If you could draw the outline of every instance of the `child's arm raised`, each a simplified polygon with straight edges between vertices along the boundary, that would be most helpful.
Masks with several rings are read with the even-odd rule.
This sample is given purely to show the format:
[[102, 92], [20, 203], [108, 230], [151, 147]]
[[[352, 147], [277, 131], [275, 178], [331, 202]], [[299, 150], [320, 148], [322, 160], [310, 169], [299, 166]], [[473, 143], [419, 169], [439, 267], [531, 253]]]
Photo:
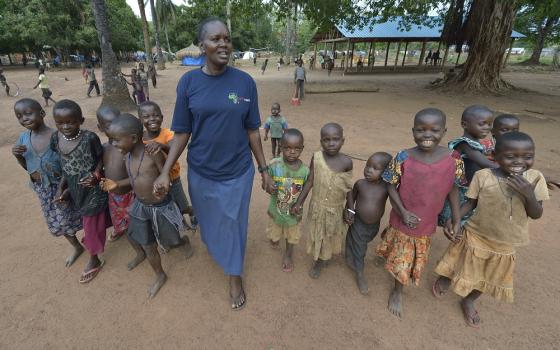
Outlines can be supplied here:
[[290, 214], [294, 216], [301, 215], [302, 208], [306, 198], [310, 191], [313, 186], [314, 174], [314, 158], [312, 157], [309, 168], [310, 172], [308, 177], [304, 185], [301, 193], [296, 202], [290, 209]]
[[483, 153], [470, 147], [466, 142], [462, 142], [456, 146], [456, 149], [467, 156], [471, 160], [475, 163], [482, 168], [497, 168], [498, 166], [496, 163], [489, 160], [486, 157]]
[[12, 153], [15, 157], [20, 165], [26, 170], [27, 170], [26, 160], [25, 159], [23, 155], [27, 150], [27, 146], [20, 144], [15, 144], [12, 148]]
[[535, 189], [537, 185], [541, 178], [537, 178], [531, 183], [521, 175], [513, 175], [508, 177], [506, 181], [507, 185], [523, 197], [525, 209], [528, 216], [533, 219], [537, 219], [541, 217], [543, 212], [542, 201], [538, 201], [535, 194]]

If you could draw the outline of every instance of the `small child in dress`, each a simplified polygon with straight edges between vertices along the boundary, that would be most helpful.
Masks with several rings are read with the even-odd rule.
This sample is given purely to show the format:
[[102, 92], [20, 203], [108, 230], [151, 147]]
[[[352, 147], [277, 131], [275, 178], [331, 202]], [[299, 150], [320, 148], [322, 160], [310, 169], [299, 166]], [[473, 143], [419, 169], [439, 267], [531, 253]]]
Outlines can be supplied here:
[[383, 173], [383, 180], [389, 184], [388, 192], [393, 206], [390, 216], [389, 225], [382, 234], [382, 242], [377, 246], [376, 254], [386, 259], [385, 268], [394, 278], [394, 287], [389, 297], [388, 308], [392, 314], [402, 318], [402, 299], [403, 287], [412, 283], [418, 287], [421, 275], [427, 263], [431, 239], [436, 230], [438, 216], [444, 205], [445, 199], [449, 198], [451, 205], [454, 230], [459, 230], [460, 216], [458, 193], [458, 185], [464, 181], [464, 167], [463, 162], [457, 153], [438, 145], [446, 132], [446, 115], [436, 108], [426, 108], [415, 114], [412, 135], [417, 146], [397, 153]]
[[[104, 177], [101, 181], [101, 185], [104, 191], [108, 192], [108, 206], [111, 219], [113, 226], [113, 231], [109, 237], [109, 242], [114, 242], [123, 236], [127, 231], [129, 223], [129, 218], [128, 209], [132, 203], [134, 196], [131, 188], [122, 152], [111, 144], [112, 140], [109, 138], [107, 143], [103, 144], [103, 167]], [[112, 107], [104, 105], [99, 108], [96, 113], [99, 130], [107, 135], [110, 124], [120, 115], [120, 111]]]
[[310, 174], [298, 199], [291, 209], [292, 215], [301, 215], [302, 206], [311, 188], [313, 189], [308, 215], [309, 225], [309, 238], [307, 242], [307, 253], [313, 256], [314, 263], [309, 272], [310, 277], [315, 279], [319, 278], [322, 268], [326, 266], [332, 255], [340, 253], [342, 248], [342, 241], [347, 229], [343, 216], [347, 193], [352, 189], [352, 175], [353, 163], [349, 156], [339, 153], [344, 143], [343, 127], [336, 123], [328, 123], [321, 128], [321, 141], [322, 151], [315, 152], [310, 163]]
[[309, 175], [309, 168], [299, 159], [304, 147], [304, 138], [301, 132], [296, 129], [287, 129], [282, 136], [280, 143], [282, 154], [282, 158], [275, 158], [271, 161], [268, 171], [275, 184], [276, 192], [271, 195], [268, 210], [268, 214], [270, 218], [267, 230], [267, 236], [274, 248], [279, 247], [281, 238], [286, 240], [286, 248], [283, 256], [282, 269], [285, 272], [292, 272], [294, 267], [292, 258], [293, 248], [299, 242], [301, 235], [300, 229], [301, 215], [294, 216], [290, 214], [291, 207], [297, 200]]
[[165, 282], [167, 277], [162, 267], [158, 246], [164, 251], [181, 246], [187, 258], [192, 256], [192, 249], [188, 237], [181, 237], [178, 232], [183, 226], [183, 219], [180, 211], [170, 195], [164, 196], [153, 192], [153, 182], [159, 175], [165, 161], [161, 151], [150, 155], [142, 141], [143, 127], [139, 119], [129, 114], [124, 113], [111, 123], [108, 134], [113, 144], [117, 148], [125, 155], [127, 171], [135, 197], [134, 201], [129, 211], [130, 219], [128, 235], [137, 244], [133, 245], [137, 255], [129, 264], [129, 269], [133, 269], [146, 258], [156, 274], [156, 279], [148, 291], [148, 298], [154, 297]]
[[364, 178], [357, 181], [354, 185], [352, 191], [348, 192], [344, 220], [350, 226], [346, 236], [346, 261], [348, 265], [356, 274], [356, 279], [359, 290], [363, 295], [367, 295], [369, 291], [368, 285], [364, 275], [364, 260], [367, 250], [367, 246], [375, 237], [378, 232], [380, 221], [385, 211], [385, 205], [388, 197], [387, 184], [382, 178], [381, 175], [391, 160], [391, 156], [384, 152], [376, 152], [367, 161], [364, 170]]
[[542, 201], [549, 199], [546, 182], [542, 173], [533, 169], [535, 148], [533, 140], [526, 134], [515, 131], [504, 134], [496, 140], [495, 155], [499, 168], [479, 170], [474, 176], [467, 193], [468, 200], [461, 208], [461, 214], [476, 208], [475, 212], [465, 225], [462, 232], [457, 233], [435, 270], [440, 277], [435, 281], [432, 292], [438, 299], [450, 289], [462, 297], [461, 306], [467, 326], [479, 327], [481, 320], [474, 303], [481, 294], [487, 294], [499, 300], [513, 303], [513, 275], [515, 263], [516, 247], [528, 244], [529, 240], [528, 224], [530, 219], [539, 219], [543, 212]]
[[[464, 163], [466, 183], [459, 187], [459, 200], [461, 205], [466, 201], [465, 194], [468, 188], [468, 186], [476, 171], [485, 168], [493, 168], [497, 166], [494, 162], [488, 160], [485, 154], [485, 148], [481, 142], [484, 139], [489, 135], [492, 128], [493, 118], [493, 112], [485, 106], [479, 105], [468, 106], [463, 112], [461, 119], [461, 125], [464, 131], [463, 136], [451, 140], [448, 144], [449, 149], [454, 150], [459, 153]], [[447, 202], [438, 220], [439, 225], [444, 226], [451, 218], [451, 208]], [[463, 219], [464, 223], [472, 213], [467, 213]]]
[[269, 137], [268, 138], [269, 130], [271, 135], [272, 155], [273, 158], [279, 157], [281, 152], [280, 147], [280, 143], [282, 136], [283, 132], [288, 129], [288, 125], [286, 120], [280, 113], [281, 109], [279, 103], [273, 103], [271, 110], [271, 116], [268, 117], [265, 123], [264, 128], [265, 130], [264, 141], [267, 141]]
[[52, 135], [56, 131], [44, 124], [45, 111], [36, 100], [25, 98], [15, 102], [14, 111], [18, 122], [28, 130], [21, 133], [18, 142], [13, 146], [12, 151], [18, 162], [29, 174], [30, 185], [37, 195], [49, 230], [54, 237], [64, 236], [72, 246], [74, 250], [71, 255], [66, 258], [65, 263], [67, 267], [71, 266], [82, 253], [84, 249], [76, 237], [76, 232], [82, 229], [82, 222], [80, 212], [75, 210], [72, 204], [57, 203], [57, 192], [61, 179], [62, 172], [59, 154], [50, 148], [50, 142]]
[[99, 259], [98, 255], [104, 251], [106, 236], [106, 229], [111, 223], [107, 208], [107, 196], [98, 184], [102, 177], [101, 172], [103, 164], [103, 148], [97, 135], [90, 131], [81, 129], [84, 119], [81, 108], [76, 102], [69, 100], [61, 100], [53, 106], [53, 116], [58, 132], [53, 133], [51, 140], [51, 148], [60, 154], [63, 178], [59, 186], [58, 199], [65, 200], [70, 196], [74, 204], [79, 210], [81, 214], [84, 232], [84, 236], [82, 242], [89, 254], [90, 258], [80, 279], [80, 283], [87, 283], [94, 279], [104, 265], [104, 261]]
[[[156, 153], [163, 152], [164, 158], [167, 157], [174, 134], [174, 132], [167, 128], [162, 128], [163, 116], [159, 105], [151, 101], [146, 101], [139, 106], [138, 111], [139, 117], [145, 128], [142, 141], [146, 144], [146, 152], [151, 155]], [[177, 204], [182, 214], [186, 214], [190, 216], [191, 225], [195, 228], [197, 221], [193, 214], [193, 210], [188, 200], [184, 191], [180, 176], [180, 165], [177, 161], [172, 168], [170, 175], [171, 182], [170, 191], [171, 197]]]

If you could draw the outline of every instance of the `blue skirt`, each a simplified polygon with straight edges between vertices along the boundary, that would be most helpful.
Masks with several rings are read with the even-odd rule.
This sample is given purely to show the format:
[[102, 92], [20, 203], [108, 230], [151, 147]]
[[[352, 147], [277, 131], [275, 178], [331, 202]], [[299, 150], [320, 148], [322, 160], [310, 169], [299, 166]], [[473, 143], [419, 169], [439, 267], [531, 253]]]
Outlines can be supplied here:
[[254, 168], [252, 164], [245, 173], [237, 178], [224, 181], [216, 181], [203, 177], [191, 169], [188, 170], [188, 186], [194, 212], [200, 224], [201, 237], [213, 259], [219, 264], [227, 275], [242, 275], [247, 237], [249, 208], [254, 176]]

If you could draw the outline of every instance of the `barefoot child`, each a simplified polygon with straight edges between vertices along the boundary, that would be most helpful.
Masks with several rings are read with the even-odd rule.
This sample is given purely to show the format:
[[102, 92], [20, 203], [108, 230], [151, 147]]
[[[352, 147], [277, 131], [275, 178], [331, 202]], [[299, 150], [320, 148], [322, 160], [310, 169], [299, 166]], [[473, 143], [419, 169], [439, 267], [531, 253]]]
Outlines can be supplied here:
[[461, 214], [477, 208], [464, 227], [462, 233], [457, 232], [456, 241], [450, 245], [435, 271], [439, 276], [433, 287], [434, 296], [439, 298], [450, 289], [462, 297], [461, 306], [466, 323], [473, 327], [478, 327], [481, 321], [474, 304], [481, 294], [487, 294], [499, 300], [513, 303], [513, 275], [515, 263], [516, 247], [528, 244], [529, 240], [528, 224], [530, 219], [539, 219], [543, 214], [542, 201], [549, 198], [546, 182], [542, 173], [532, 168], [534, 160], [535, 147], [533, 141], [527, 134], [514, 131], [497, 138], [494, 156], [500, 168], [480, 170], [476, 173], [467, 192], [468, 201], [461, 207]]
[[271, 116], [268, 117], [265, 123], [264, 128], [265, 130], [264, 141], [267, 141], [269, 132], [270, 130], [271, 137], [272, 153], [272, 157], [275, 158], [280, 156], [280, 143], [282, 136], [283, 132], [288, 129], [288, 125], [286, 120], [280, 113], [280, 103], [273, 103], [271, 110]]
[[[104, 178], [102, 178], [101, 184], [104, 191], [108, 192], [108, 206], [111, 219], [113, 226], [113, 231], [109, 237], [108, 241], [113, 242], [117, 240], [127, 232], [129, 221], [128, 209], [132, 203], [134, 196], [129, 181], [122, 153], [110, 143], [113, 141], [109, 138], [108, 142], [103, 145], [103, 168]], [[107, 135], [110, 124], [120, 115], [120, 111], [112, 107], [107, 106], [103, 106], [98, 109], [96, 114], [98, 122], [98, 126], [99, 130]]]
[[309, 168], [303, 164], [299, 158], [304, 147], [304, 138], [300, 131], [296, 129], [287, 129], [281, 138], [280, 145], [282, 152], [282, 158], [276, 158], [271, 161], [268, 171], [275, 184], [276, 192], [271, 195], [268, 210], [268, 214], [270, 218], [267, 230], [267, 236], [273, 247], [278, 247], [281, 239], [286, 239], [286, 248], [283, 256], [282, 269], [285, 272], [292, 272], [294, 267], [292, 257], [293, 248], [298, 243], [301, 236], [300, 229], [301, 215], [294, 216], [290, 214], [291, 207], [297, 200], [309, 175]]
[[[138, 111], [139, 117], [145, 128], [142, 141], [146, 144], [146, 152], [152, 155], [156, 153], [163, 152], [164, 158], [167, 157], [174, 134], [174, 132], [167, 128], [162, 128], [163, 116], [159, 105], [151, 101], [146, 101], [140, 105]], [[171, 184], [169, 193], [178, 206], [182, 214], [186, 214], [190, 216], [191, 225], [196, 225], [196, 219], [193, 215], [193, 211], [184, 191], [180, 176], [180, 164], [176, 161], [170, 173]]]
[[[464, 163], [466, 183], [459, 187], [459, 200], [462, 205], [466, 200], [465, 195], [469, 184], [473, 177], [475, 172], [484, 168], [492, 168], [497, 167], [495, 163], [487, 159], [485, 155], [485, 146], [480, 142], [488, 136], [492, 128], [493, 118], [493, 114], [491, 110], [484, 106], [478, 105], [473, 105], [466, 108], [462, 114], [461, 125], [464, 131], [463, 136], [451, 140], [448, 144], [449, 149], [457, 151], [460, 155]], [[451, 218], [451, 212], [449, 204], [447, 202], [439, 218], [438, 223], [442, 226]], [[472, 213], [467, 213], [463, 219], [464, 223]]]
[[74, 251], [65, 261], [67, 267], [71, 266], [82, 253], [84, 249], [75, 236], [77, 231], [82, 229], [81, 213], [73, 208], [72, 204], [57, 203], [57, 192], [62, 173], [59, 155], [49, 147], [52, 134], [56, 131], [44, 124], [45, 111], [36, 100], [26, 98], [17, 101], [13, 108], [19, 123], [28, 130], [20, 134], [18, 142], [13, 146], [12, 151], [18, 162], [29, 174], [31, 188], [35, 191], [39, 200], [48, 228], [52, 235], [56, 237], [64, 236], [72, 246]]
[[354, 185], [352, 191], [348, 192], [346, 205], [346, 209], [344, 215], [345, 222], [350, 225], [346, 237], [346, 261], [349, 267], [355, 272], [357, 284], [360, 292], [364, 295], [368, 294], [369, 290], [367, 282], [364, 276], [364, 260], [367, 250], [367, 246], [375, 237], [379, 229], [379, 222], [385, 211], [385, 205], [388, 197], [387, 184], [381, 177], [384, 170], [391, 160], [391, 156], [384, 152], [376, 152], [368, 159], [364, 169], [364, 178], [357, 181]]
[[48, 106], [48, 102], [50, 99], [53, 103], [57, 103], [56, 102], [51, 96], [52, 96], [52, 92], [49, 87], [48, 80], [47, 76], [45, 75], [45, 71], [43, 67], [39, 68], [39, 75], [37, 84], [32, 88], [35, 89], [38, 87], [41, 88], [42, 92], [42, 97], [44, 98], [45, 102], [45, 106]]
[[388, 310], [395, 315], [402, 318], [402, 299], [403, 287], [412, 283], [418, 287], [421, 275], [427, 263], [431, 239], [436, 229], [438, 214], [442, 210], [446, 198], [450, 198], [454, 229], [460, 224], [458, 194], [458, 185], [463, 181], [464, 167], [463, 162], [457, 154], [439, 144], [446, 131], [446, 115], [436, 108], [426, 108], [415, 114], [412, 135], [417, 146], [397, 153], [383, 173], [383, 178], [389, 185], [388, 191], [393, 207], [390, 216], [389, 225], [382, 234], [382, 242], [378, 245], [376, 253], [386, 259], [385, 268], [395, 278], [394, 287], [388, 300]]
[[310, 174], [298, 199], [292, 208], [292, 215], [301, 214], [302, 206], [309, 192], [313, 188], [312, 196], [308, 214], [309, 226], [309, 237], [307, 245], [307, 253], [313, 256], [314, 263], [308, 274], [315, 279], [319, 278], [322, 269], [332, 257], [333, 254], [337, 254], [341, 252], [343, 236], [348, 229], [343, 219], [343, 213], [347, 194], [352, 188], [352, 171], [353, 167], [352, 160], [346, 155], [339, 153], [344, 143], [343, 129], [338, 123], [328, 123], [321, 128], [321, 145], [323, 150], [314, 153], [310, 165]]
[[80, 283], [87, 283], [94, 279], [104, 265], [104, 261], [99, 259], [98, 255], [103, 252], [106, 239], [106, 230], [111, 224], [107, 208], [107, 196], [98, 185], [101, 178], [103, 148], [99, 139], [95, 133], [80, 128], [84, 121], [81, 108], [78, 104], [70, 100], [60, 100], [53, 108], [53, 115], [58, 132], [52, 134], [51, 148], [59, 153], [61, 158], [63, 180], [59, 187], [59, 196], [61, 200], [65, 199], [63, 190], [67, 188], [74, 204], [79, 210], [82, 216], [84, 235], [82, 242], [90, 255], [90, 258], [80, 279]]
[[164, 155], [160, 152], [152, 154], [148, 153], [142, 141], [143, 131], [142, 124], [138, 118], [126, 113], [121, 115], [109, 126], [109, 134], [115, 147], [119, 149], [125, 156], [126, 165], [131, 185], [135, 195], [135, 199], [130, 209], [130, 221], [128, 235], [137, 244], [133, 245], [137, 255], [128, 265], [131, 270], [146, 258], [147, 258], [157, 277], [153, 284], [148, 290], [148, 298], [154, 297], [165, 282], [167, 277], [162, 267], [158, 246], [164, 251], [177, 247], [182, 246], [188, 259], [192, 254], [192, 248], [187, 237], [180, 237], [179, 231], [183, 226], [183, 218], [175, 202], [168, 196], [153, 192], [153, 182], [159, 176], [164, 163]]

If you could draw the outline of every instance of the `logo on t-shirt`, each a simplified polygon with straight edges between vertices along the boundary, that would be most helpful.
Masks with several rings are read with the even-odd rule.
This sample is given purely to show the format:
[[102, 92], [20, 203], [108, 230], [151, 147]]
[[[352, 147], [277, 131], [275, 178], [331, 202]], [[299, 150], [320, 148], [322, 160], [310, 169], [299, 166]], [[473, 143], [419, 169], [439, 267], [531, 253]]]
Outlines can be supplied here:
[[251, 102], [251, 100], [250, 99], [239, 96], [234, 92], [230, 92], [228, 96], [228, 99], [232, 101], [234, 104], [238, 104], [242, 101], [247, 102]]

